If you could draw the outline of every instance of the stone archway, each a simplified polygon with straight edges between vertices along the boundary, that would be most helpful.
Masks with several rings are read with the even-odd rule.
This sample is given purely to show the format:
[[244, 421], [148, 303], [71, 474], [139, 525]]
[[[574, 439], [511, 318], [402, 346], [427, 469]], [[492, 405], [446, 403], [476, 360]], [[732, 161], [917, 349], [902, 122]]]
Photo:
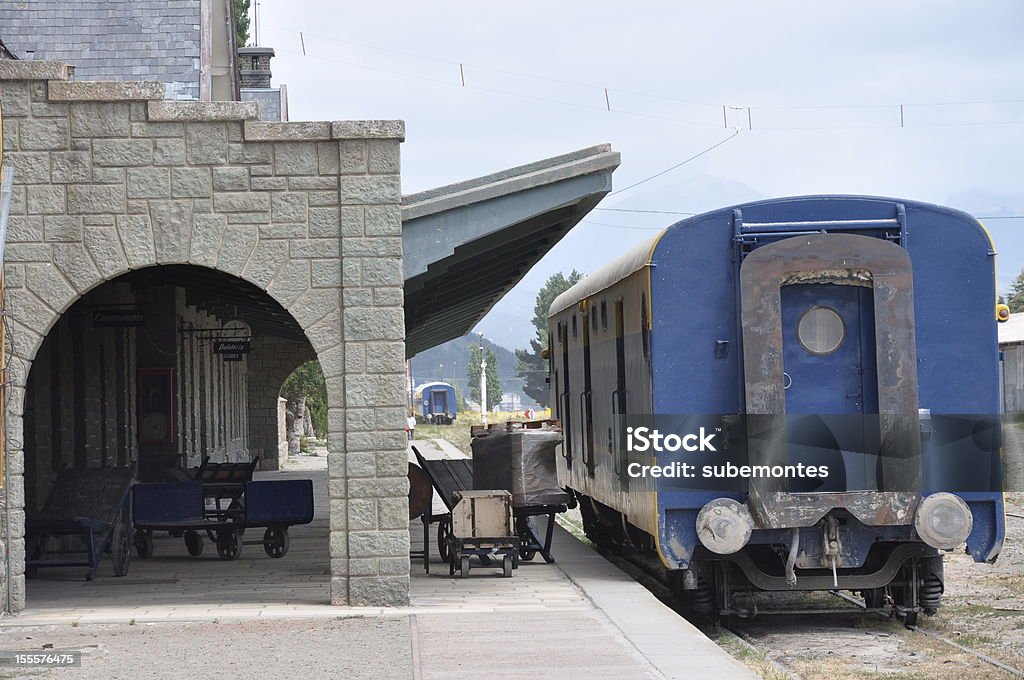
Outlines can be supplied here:
[[172, 102], [156, 100], [163, 92], [144, 84], [69, 82], [62, 64], [26, 61], [0, 71], [5, 136], [4, 163], [15, 167], [15, 190], [5, 268], [12, 353], [9, 378], [7, 479], [4, 532], [0, 532], [0, 593], [5, 609], [24, 608], [24, 463], [22, 419], [27, 376], [45, 335], [75, 301], [102, 282], [134, 270], [163, 265], [198, 265], [242, 279], [265, 291], [293, 316], [316, 353], [327, 381], [331, 535], [331, 601], [336, 604], [398, 605], [408, 601], [408, 542], [404, 408], [404, 337], [402, 255], [398, 149], [405, 130], [399, 121], [260, 123], [252, 104], [232, 102]]

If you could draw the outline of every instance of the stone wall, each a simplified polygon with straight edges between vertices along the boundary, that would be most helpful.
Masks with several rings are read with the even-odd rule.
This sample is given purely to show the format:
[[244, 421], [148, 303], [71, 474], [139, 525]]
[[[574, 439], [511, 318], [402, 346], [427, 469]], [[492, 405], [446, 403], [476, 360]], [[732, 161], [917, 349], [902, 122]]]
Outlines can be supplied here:
[[[286, 438], [284, 426], [279, 429], [278, 402], [281, 387], [288, 376], [298, 367], [317, 357], [310, 345], [279, 338], [265, 336], [255, 338], [248, 358], [250, 373], [248, 389], [249, 413], [249, 449], [252, 455], [260, 457], [259, 468], [265, 470], [278, 470], [283, 458], [279, 444], [280, 438]], [[287, 453], [287, 442], [283, 450]]]
[[70, 82], [61, 63], [0, 60], [0, 98], [4, 113], [4, 162], [16, 170], [6, 269], [13, 350], [10, 405], [8, 413], [10, 501], [0, 514], [14, 539], [0, 551], [14, 575], [8, 583], [15, 610], [24, 607], [24, 464], [22, 418], [26, 379], [36, 357], [43, 337], [76, 299], [103, 281], [143, 267], [185, 263], [214, 269], [255, 284], [287, 310], [304, 332], [323, 369], [328, 386], [331, 601], [337, 604], [388, 605], [408, 602], [407, 478], [403, 420], [404, 333], [399, 148], [405, 129], [400, 121], [259, 123], [254, 103], [160, 102], [164, 89], [160, 83]]

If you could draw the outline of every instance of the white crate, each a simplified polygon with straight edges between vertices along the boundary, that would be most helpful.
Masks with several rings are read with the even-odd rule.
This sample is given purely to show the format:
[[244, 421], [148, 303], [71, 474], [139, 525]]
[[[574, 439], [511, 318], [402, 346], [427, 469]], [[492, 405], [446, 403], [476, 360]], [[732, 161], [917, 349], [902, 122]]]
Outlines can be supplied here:
[[455, 537], [460, 539], [509, 537], [513, 535], [512, 526], [512, 495], [506, 490], [467, 490], [458, 493], [460, 500], [452, 510], [452, 530]]

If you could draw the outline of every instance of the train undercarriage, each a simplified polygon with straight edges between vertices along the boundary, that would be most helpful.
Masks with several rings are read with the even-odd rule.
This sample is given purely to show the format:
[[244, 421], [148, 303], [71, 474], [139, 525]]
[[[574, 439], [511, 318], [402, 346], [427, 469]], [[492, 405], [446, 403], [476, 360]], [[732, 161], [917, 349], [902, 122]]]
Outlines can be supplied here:
[[621, 513], [585, 495], [577, 494], [585, 532], [588, 538], [602, 549], [639, 558], [648, 572], [659, 571], [656, 576], [669, 587], [676, 605], [685, 613], [714, 618], [733, 617], [748, 618], [758, 614], [758, 593], [777, 592], [848, 591], [856, 594], [865, 610], [889, 613], [900, 617], [907, 626], [916, 625], [919, 614], [934, 615], [940, 606], [944, 589], [943, 558], [939, 551], [919, 541], [880, 541], [871, 545], [863, 565], [853, 568], [794, 568], [793, 560], [787, 560], [792, 546], [776, 543], [750, 544], [733, 555], [718, 555], [698, 544], [688, 569], [669, 570], [661, 563], [653, 536], [629, 523]]

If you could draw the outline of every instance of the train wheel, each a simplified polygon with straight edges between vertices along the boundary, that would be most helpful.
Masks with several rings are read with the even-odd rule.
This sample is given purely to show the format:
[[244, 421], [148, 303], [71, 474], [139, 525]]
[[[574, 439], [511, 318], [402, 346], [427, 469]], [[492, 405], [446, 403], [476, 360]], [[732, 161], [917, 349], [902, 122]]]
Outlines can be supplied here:
[[877, 588], [866, 589], [861, 592], [865, 603], [865, 607], [869, 609], [878, 609], [885, 606], [885, 587]]

